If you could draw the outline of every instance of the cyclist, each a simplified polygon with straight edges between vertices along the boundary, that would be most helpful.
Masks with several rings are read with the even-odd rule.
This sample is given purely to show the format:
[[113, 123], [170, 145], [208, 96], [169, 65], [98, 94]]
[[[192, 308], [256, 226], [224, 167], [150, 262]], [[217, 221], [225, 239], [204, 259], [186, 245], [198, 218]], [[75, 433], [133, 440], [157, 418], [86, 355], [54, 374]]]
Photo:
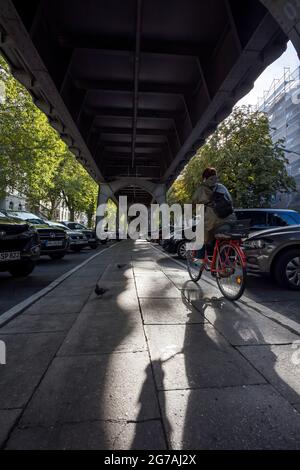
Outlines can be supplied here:
[[204, 204], [205, 208], [204, 217], [204, 244], [197, 254], [197, 264], [204, 261], [207, 244], [215, 240], [214, 235], [217, 227], [224, 226], [223, 228], [229, 231], [231, 226], [236, 220], [234, 213], [232, 198], [227, 188], [223, 184], [219, 183], [216, 169], [210, 167], [205, 169], [202, 175], [202, 182], [194, 194], [192, 200], [193, 204]]

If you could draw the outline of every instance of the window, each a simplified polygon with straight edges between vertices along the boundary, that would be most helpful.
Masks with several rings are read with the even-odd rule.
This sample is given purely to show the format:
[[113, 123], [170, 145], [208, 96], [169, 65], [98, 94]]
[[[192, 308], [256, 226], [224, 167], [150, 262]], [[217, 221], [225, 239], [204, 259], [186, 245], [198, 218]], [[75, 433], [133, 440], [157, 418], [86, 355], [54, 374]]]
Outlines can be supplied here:
[[262, 211], [237, 211], [236, 214], [238, 220], [245, 219], [250, 219], [250, 224], [251, 228], [263, 228], [267, 227], [267, 216], [266, 212]]
[[286, 213], [269, 213], [268, 216], [268, 222], [271, 227], [280, 227], [292, 225], [299, 223], [300, 215], [295, 213], [295, 217], [296, 216], [299, 215], [298, 223], [297, 221], [297, 217], [294, 218], [294, 215], [293, 215]]

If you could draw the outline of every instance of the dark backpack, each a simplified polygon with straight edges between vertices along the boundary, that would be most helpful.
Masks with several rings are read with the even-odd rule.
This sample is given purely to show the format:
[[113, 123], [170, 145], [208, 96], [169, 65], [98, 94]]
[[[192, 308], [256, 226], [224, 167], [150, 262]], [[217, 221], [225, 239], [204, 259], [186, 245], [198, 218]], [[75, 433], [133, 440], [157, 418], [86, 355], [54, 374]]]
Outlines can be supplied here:
[[233, 213], [233, 208], [232, 201], [227, 196], [224, 192], [218, 191], [218, 183], [213, 190], [212, 201], [212, 206], [214, 210], [214, 211], [219, 218], [223, 219], [227, 217]]

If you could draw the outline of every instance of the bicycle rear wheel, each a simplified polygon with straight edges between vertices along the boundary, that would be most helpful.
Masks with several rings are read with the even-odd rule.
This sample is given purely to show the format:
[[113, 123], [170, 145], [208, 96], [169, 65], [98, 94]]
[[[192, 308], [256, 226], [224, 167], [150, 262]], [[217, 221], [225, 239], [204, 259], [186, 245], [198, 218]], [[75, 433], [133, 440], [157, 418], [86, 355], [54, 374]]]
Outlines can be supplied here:
[[204, 269], [204, 265], [201, 265], [195, 264], [196, 255], [197, 251], [193, 250], [186, 250], [186, 255], [187, 267], [189, 275], [192, 281], [197, 282], [201, 277], [202, 273]]
[[216, 261], [217, 279], [217, 283], [220, 290], [226, 299], [234, 301], [239, 299], [242, 295], [245, 289], [246, 281], [246, 269], [238, 248], [235, 246], [225, 242], [220, 245]]

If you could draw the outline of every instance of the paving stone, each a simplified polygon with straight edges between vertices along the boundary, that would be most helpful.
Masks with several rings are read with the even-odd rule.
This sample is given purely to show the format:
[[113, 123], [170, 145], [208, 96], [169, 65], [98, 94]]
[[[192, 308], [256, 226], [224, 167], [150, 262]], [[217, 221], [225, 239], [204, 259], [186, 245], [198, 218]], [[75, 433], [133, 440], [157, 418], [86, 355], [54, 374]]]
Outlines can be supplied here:
[[159, 389], [175, 389], [217, 387], [262, 383], [266, 380], [232, 347], [226, 341], [212, 326], [206, 324], [193, 325], [187, 324], [186, 326], [180, 325], [146, 325], [145, 328], [157, 385]]
[[92, 313], [81, 313], [70, 331], [59, 352], [59, 355], [73, 355], [107, 353], [130, 351], [146, 350], [146, 345], [140, 315], [135, 315], [134, 312], [130, 315], [125, 312], [99, 312], [98, 314]]
[[285, 328], [279, 325], [275, 322], [258, 313], [249, 306], [242, 303], [235, 303], [223, 300], [212, 302], [206, 302], [203, 308], [203, 312], [206, 318], [212, 323], [214, 327], [226, 337], [230, 343], [234, 345], [254, 344], [279, 344], [290, 343], [300, 338]]
[[54, 332], [68, 331], [71, 327], [74, 322], [77, 315], [75, 314], [62, 315], [60, 314], [45, 314], [41, 313], [40, 315], [29, 315], [25, 312], [13, 320], [0, 329], [0, 334], [25, 333], [31, 333]]
[[18, 428], [12, 435], [6, 448], [12, 450], [117, 450], [149, 450], [150, 446], [152, 450], [165, 450], [166, 448], [162, 427], [160, 421], [153, 421], [138, 423], [97, 421], [95, 422], [64, 424], [47, 428], [41, 427], [25, 428], [27, 429]]
[[0, 335], [0, 339], [6, 343], [7, 359], [7, 364], [0, 367], [0, 408], [22, 408], [29, 399], [59, 347], [62, 342], [65, 335], [64, 333], [38, 333], [36, 334], [24, 334]]
[[188, 281], [181, 287], [181, 293], [183, 297], [201, 311], [203, 306], [203, 301], [207, 301], [210, 302], [214, 300], [219, 300], [224, 299], [221, 293], [217, 288], [206, 282], [201, 280], [199, 284], [192, 281]]
[[201, 314], [189, 304], [185, 304], [178, 298], [172, 299], [174, 298], [140, 298], [140, 303], [144, 324], [174, 324], [197, 323], [204, 323], [205, 321], [204, 316]]
[[9, 410], [0, 410], [0, 448], [3, 446], [8, 437], [11, 430], [15, 424], [22, 410], [20, 409], [11, 409]]
[[240, 347], [239, 349], [244, 356], [249, 360], [284, 397], [292, 403], [300, 402], [300, 343], [292, 345], [260, 346], [254, 346]]
[[36, 302], [30, 307], [25, 312], [30, 315], [51, 314], [72, 314], [79, 313], [83, 307], [87, 300], [86, 295], [73, 295], [69, 296], [60, 297], [52, 296], [45, 296], [40, 300]]
[[150, 298], [154, 297], [157, 298], [167, 298], [165, 297], [174, 298], [181, 298], [181, 294], [180, 290], [175, 287], [173, 283], [167, 279], [152, 280], [154, 281], [145, 280], [145, 281], [141, 278], [136, 277], [136, 286], [139, 297]]
[[113, 271], [105, 271], [101, 277], [100, 278], [101, 281], [124, 281], [133, 279], [133, 273], [132, 269], [125, 269], [127, 270]]
[[139, 305], [134, 282], [130, 279], [125, 282], [111, 282], [107, 281], [99, 282], [100, 287], [109, 290], [102, 296], [98, 296], [93, 292], [83, 309], [82, 312], [97, 312], [101, 311], [118, 312], [139, 312]]
[[148, 281], [146, 280], [153, 281], [157, 281], [161, 279], [167, 280], [168, 279], [165, 273], [161, 271], [153, 271], [155, 272], [149, 271], [138, 271], [134, 273], [134, 277], [137, 278], [139, 279], [137, 280], [141, 280]]
[[231, 387], [221, 389], [191, 390], [161, 392], [160, 397], [166, 429], [173, 449], [226, 450], [245, 450], [252, 449], [277, 450], [281, 449], [288, 450], [300, 449], [300, 414], [269, 385], [259, 385], [257, 386]]
[[50, 426], [58, 423], [103, 420], [116, 420], [139, 421], [150, 419], [159, 418], [159, 413], [149, 358], [147, 353], [140, 352], [138, 353], [120, 353], [111, 355], [62, 357], [55, 358], [42, 382], [22, 417], [21, 425], [39, 425]]
[[63, 284], [47, 294], [47, 298], [60, 298], [64, 299], [67, 295], [69, 297], [72, 296], [80, 296], [83, 298], [87, 299], [89, 296], [94, 285], [94, 282], [90, 281], [88, 285], [72, 285], [63, 283]]

